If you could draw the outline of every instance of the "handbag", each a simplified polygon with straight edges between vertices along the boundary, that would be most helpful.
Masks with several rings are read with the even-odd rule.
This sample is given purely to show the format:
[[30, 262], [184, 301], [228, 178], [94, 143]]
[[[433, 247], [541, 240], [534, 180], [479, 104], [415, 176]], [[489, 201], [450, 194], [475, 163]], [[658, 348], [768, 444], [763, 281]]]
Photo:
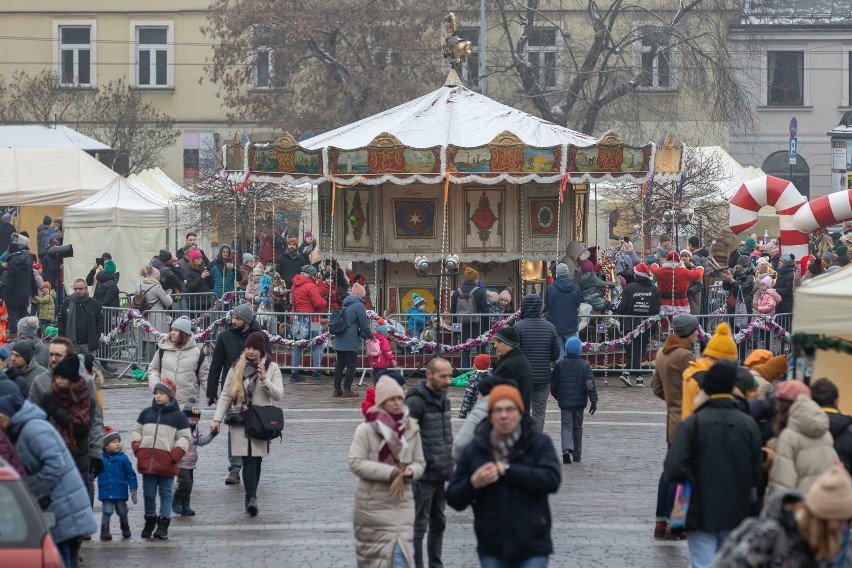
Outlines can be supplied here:
[[747, 318], [748, 311], [741, 292], [739, 290], [735, 310], [736, 317], [734, 319], [734, 324], [735, 328], [740, 328], [748, 326], [748, 316]]
[[224, 420], [225, 424], [230, 426], [237, 425], [244, 425], [244, 415], [241, 411], [241, 408], [236, 408], [232, 406], [228, 408]]
[[256, 405], [250, 404], [247, 409], [244, 416], [244, 425], [247, 437], [251, 438], [268, 441], [282, 436], [283, 422], [283, 410], [275, 406]]

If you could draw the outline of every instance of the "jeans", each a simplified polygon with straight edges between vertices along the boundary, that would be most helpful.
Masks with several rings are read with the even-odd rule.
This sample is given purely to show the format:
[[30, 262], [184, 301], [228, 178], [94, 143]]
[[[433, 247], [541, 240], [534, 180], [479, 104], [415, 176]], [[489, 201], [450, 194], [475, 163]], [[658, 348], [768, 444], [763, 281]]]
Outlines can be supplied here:
[[687, 533], [687, 538], [690, 564], [691, 568], [712, 568], [715, 556], [730, 532], [731, 531], [716, 531], [712, 532], [700, 531], [692, 531]]
[[548, 564], [548, 556], [537, 556], [515, 561], [506, 561], [500, 558], [492, 556], [488, 556], [480, 554], [479, 556], [481, 568], [546, 568]]
[[[243, 467], [242, 474], [243, 483], [245, 490], [245, 495], [246, 501], [250, 498], [256, 498], [256, 492], [261, 473], [262, 461], [262, 457], [245, 456], [241, 458]], [[248, 444], [251, 444], [250, 439]]]
[[[675, 497], [677, 484], [669, 483], [663, 471], [658, 482], [658, 487], [656, 511], [656, 521], [667, 521], [670, 514], [673, 508]], [[666, 446], [670, 447], [670, 443]]]
[[[311, 316], [295, 316], [300, 328], [306, 330], [310, 330], [306, 333], [302, 333], [301, 339], [309, 339], [320, 336], [319, 329], [313, 327], [317, 324], [311, 324]], [[301, 367], [303, 349], [300, 347], [293, 347], [292, 358], [292, 373], [296, 374]], [[315, 344], [311, 349], [311, 360], [313, 369], [317, 369], [321, 365], [322, 345]]]
[[581, 407], [579, 408], [561, 408], [561, 439], [562, 455], [571, 452], [575, 458], [581, 457], [584, 412], [585, 408]]
[[174, 500], [182, 501], [187, 500], [191, 497], [191, 493], [194, 481], [194, 469], [180, 468], [177, 480], [177, 486], [174, 492]]
[[415, 567], [420, 568], [424, 567], [422, 544], [428, 528], [427, 550], [429, 568], [442, 568], [443, 564], [441, 559], [443, 536], [446, 526], [445, 508], [446, 504], [446, 488], [444, 482], [419, 481], [414, 486], [415, 515], [413, 540]]
[[122, 523], [127, 523], [128, 517], [127, 500], [102, 500], [102, 516], [101, 525], [109, 525], [111, 517], [114, 511], [118, 515], [119, 519]]
[[[343, 382], [343, 389], [350, 390], [354, 380], [357, 358], [357, 352], [349, 351], [336, 351], [336, 361], [334, 373], [334, 391], [341, 391], [341, 382]], [[346, 372], [345, 381], [343, 381], [343, 375], [344, 367]]]
[[234, 471], [239, 472], [242, 466], [242, 461], [240, 457], [232, 455], [231, 442], [231, 430], [229, 427], [228, 432], [228, 454], [229, 466], [228, 468], [229, 472]]
[[394, 546], [392, 560], [391, 568], [409, 568], [406, 561], [404, 554], [398, 542]]
[[157, 514], [156, 503], [157, 494], [159, 494], [160, 500], [159, 516], [170, 518], [172, 513], [172, 489], [175, 477], [155, 474], [143, 474], [143, 484], [144, 514], [147, 516], [153, 516]]
[[534, 425], [534, 429], [539, 432], [543, 432], [545, 421], [546, 408], [550, 394], [550, 383], [545, 383], [539, 384], [533, 382], [532, 389], [531, 413]]
[[75, 537], [56, 544], [58, 550], [63, 560], [65, 568], [77, 568], [79, 563], [79, 552], [81, 545], [81, 537]]

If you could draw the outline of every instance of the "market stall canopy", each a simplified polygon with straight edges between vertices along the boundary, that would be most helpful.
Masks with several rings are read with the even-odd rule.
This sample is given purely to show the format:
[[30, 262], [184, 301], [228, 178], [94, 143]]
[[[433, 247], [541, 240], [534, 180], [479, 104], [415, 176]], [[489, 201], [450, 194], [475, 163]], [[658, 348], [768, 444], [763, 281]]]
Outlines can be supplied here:
[[572, 183], [603, 181], [644, 181], [653, 167], [654, 144], [637, 147], [626, 146], [617, 135], [607, 132], [600, 140], [544, 120], [500, 103], [448, 80], [448, 84], [424, 96], [375, 115], [311, 138], [300, 143], [287, 133], [272, 144], [245, 144], [238, 137], [224, 148], [224, 161], [233, 181], [248, 180], [281, 183], [319, 183], [330, 179], [340, 184], [376, 185], [387, 182], [402, 185], [412, 183], [442, 183], [448, 178], [455, 183], [491, 183], [500, 181], [550, 183], [559, 182], [567, 175]]
[[62, 125], [49, 126], [39, 125], [0, 125], [0, 148], [79, 148], [88, 152], [111, 151], [110, 146], [83, 134], [69, 127]]
[[805, 280], [796, 291], [793, 314], [793, 333], [800, 333], [832, 335], [852, 335], [852, 319], [849, 315], [848, 307], [852, 301], [852, 264], [828, 274]]
[[4, 205], [73, 205], [95, 194], [119, 175], [81, 149], [73, 148], [10, 148], [0, 149], [0, 194]]
[[166, 200], [140, 182], [133, 183], [122, 177], [117, 177], [97, 193], [77, 204], [65, 208], [64, 224], [79, 227], [92, 227], [110, 224], [126, 226], [163, 226], [169, 223], [167, 204]]

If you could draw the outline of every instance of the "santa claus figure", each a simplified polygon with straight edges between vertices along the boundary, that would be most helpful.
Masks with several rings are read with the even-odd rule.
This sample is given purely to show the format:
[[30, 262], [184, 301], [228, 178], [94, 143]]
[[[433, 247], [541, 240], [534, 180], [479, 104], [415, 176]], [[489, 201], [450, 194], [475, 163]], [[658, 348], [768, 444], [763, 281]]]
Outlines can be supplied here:
[[654, 277], [660, 294], [660, 315], [665, 316], [691, 312], [687, 295], [687, 291], [691, 282], [702, 279], [704, 272], [703, 267], [699, 266], [693, 269], [688, 269], [682, 264], [679, 254], [675, 251], [668, 251], [665, 262], [659, 266], [655, 264], [651, 268]]

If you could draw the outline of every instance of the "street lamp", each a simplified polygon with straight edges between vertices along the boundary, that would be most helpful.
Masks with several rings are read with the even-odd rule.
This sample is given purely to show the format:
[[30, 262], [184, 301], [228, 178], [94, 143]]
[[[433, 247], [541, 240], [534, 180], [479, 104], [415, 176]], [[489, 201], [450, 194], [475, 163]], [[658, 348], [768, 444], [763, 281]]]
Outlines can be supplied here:
[[676, 209], [674, 208], [663, 211], [662, 216], [663, 222], [671, 226], [675, 235], [675, 247], [680, 251], [679, 240], [679, 228], [682, 226], [691, 225], [695, 218], [695, 212], [693, 208], [687, 206]]
[[[433, 339], [437, 345], [430, 360], [435, 357], [441, 355], [443, 347], [442, 341], [441, 288], [441, 279], [448, 275], [452, 280], [452, 285], [455, 289], [456, 277], [458, 276], [461, 262], [457, 255], [450, 253], [441, 262], [442, 270], [439, 272], [432, 272], [432, 265], [428, 258], [424, 255], [418, 255], [414, 260], [417, 277], [434, 278], [435, 282], [436, 293], [434, 297], [435, 314], [434, 321], [434, 335]], [[411, 376], [428, 363], [428, 360], [411, 372]]]

